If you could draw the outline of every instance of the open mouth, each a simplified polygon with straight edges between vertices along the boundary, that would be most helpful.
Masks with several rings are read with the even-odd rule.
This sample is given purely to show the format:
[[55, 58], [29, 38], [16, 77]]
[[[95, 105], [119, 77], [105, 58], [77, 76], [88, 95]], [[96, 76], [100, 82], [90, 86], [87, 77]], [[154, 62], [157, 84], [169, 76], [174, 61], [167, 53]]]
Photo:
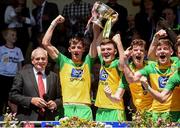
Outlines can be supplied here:
[[160, 55], [160, 59], [165, 59], [167, 57], [164, 55]]
[[79, 52], [74, 52], [74, 55], [77, 56], [79, 55]]
[[76, 53], [74, 55], [78, 56], [80, 54]]
[[142, 57], [140, 56], [136, 56], [137, 61], [138, 60], [141, 60]]
[[110, 55], [111, 54], [108, 53], [104, 54], [104, 57], [109, 57]]

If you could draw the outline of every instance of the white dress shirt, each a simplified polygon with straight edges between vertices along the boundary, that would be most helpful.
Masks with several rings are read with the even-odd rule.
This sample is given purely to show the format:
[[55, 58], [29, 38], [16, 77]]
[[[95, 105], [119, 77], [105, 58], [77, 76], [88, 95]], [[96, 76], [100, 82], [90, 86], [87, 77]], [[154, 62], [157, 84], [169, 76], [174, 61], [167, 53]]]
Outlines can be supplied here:
[[[47, 93], [47, 80], [45, 72], [45, 70], [43, 70], [42, 73], [42, 77], [44, 85], [45, 93]], [[35, 73], [36, 82], [38, 83], [38, 74], [39, 70], [38, 72], [33, 66], [34, 75]], [[37, 85], [38, 85], [39, 84], [37, 84]]]

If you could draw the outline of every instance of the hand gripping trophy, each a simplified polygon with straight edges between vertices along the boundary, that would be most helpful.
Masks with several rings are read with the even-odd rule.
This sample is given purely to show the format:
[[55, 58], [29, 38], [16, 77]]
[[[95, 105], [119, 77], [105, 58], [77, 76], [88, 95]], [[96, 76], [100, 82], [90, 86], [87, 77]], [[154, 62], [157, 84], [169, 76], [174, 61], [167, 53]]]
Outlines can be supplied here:
[[102, 28], [103, 28], [103, 38], [109, 38], [110, 33], [111, 31], [112, 23], [115, 23], [117, 21], [118, 17], [118, 13], [111, 8], [105, 4], [99, 1], [98, 1], [93, 5], [92, 12], [92, 16], [90, 20], [92, 22], [96, 24]]

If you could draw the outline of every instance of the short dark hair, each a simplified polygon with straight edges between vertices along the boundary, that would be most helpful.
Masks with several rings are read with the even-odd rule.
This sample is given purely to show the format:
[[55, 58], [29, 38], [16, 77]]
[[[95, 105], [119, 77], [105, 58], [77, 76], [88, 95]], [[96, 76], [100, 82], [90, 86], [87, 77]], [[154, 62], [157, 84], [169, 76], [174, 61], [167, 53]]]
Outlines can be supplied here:
[[17, 32], [15, 28], [7, 28], [3, 30], [2, 33], [3, 38], [5, 38], [6, 35], [7, 37], [8, 32], [11, 31]]
[[83, 47], [85, 46], [84, 38], [80, 37], [72, 37], [69, 41], [69, 45], [74, 44], [80, 43], [84, 46]]
[[169, 39], [163, 38], [165, 39], [160, 39], [158, 42], [157, 46], [164, 44], [166, 44], [172, 48], [172, 43]]
[[103, 39], [100, 45], [104, 45], [109, 43], [112, 44], [113, 44], [114, 48], [117, 49], [116, 43], [112, 40], [110, 39]]
[[133, 47], [135, 45], [144, 46], [145, 49], [146, 47], [146, 42], [142, 39], [134, 39], [131, 43], [131, 45], [129, 46]]

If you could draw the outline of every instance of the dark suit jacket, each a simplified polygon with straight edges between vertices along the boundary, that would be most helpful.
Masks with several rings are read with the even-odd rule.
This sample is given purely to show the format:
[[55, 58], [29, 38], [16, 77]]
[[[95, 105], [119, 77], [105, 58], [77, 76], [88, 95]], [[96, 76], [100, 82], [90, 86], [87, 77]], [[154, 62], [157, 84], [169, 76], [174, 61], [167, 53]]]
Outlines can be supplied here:
[[[11, 102], [12, 102], [18, 105], [17, 116], [18, 120], [20, 121], [24, 120], [25, 121], [27, 120], [34, 121], [38, 120], [39, 108], [38, 109], [35, 105], [31, 104], [31, 101], [32, 97], [39, 97], [38, 85], [37, 84], [35, 76], [33, 70], [33, 68], [27, 68], [29, 69], [20, 70], [22, 71], [18, 72], [14, 79], [13, 85], [11, 90], [9, 94], [9, 98]], [[61, 92], [61, 88], [59, 82], [58, 75], [53, 72], [49, 71], [45, 71], [47, 78], [47, 90], [48, 100], [52, 100], [55, 101], [58, 107], [59, 108], [57, 109], [62, 108], [62, 100], [61, 102], [62, 97]], [[45, 111], [46, 118], [42, 119], [45, 120], [54, 120], [54, 117], [58, 114], [57, 111], [54, 111], [53, 113], [48, 110]]]

